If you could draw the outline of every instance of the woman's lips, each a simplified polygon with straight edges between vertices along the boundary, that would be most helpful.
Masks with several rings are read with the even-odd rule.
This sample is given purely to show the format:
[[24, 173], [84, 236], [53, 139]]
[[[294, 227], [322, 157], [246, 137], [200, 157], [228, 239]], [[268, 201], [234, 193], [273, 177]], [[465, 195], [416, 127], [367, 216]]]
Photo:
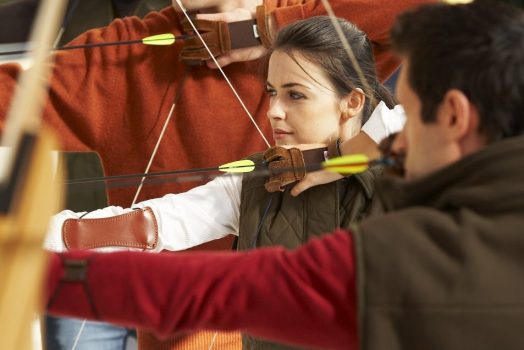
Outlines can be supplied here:
[[283, 138], [294, 133], [280, 129], [274, 129], [273, 132], [273, 136], [275, 140], [278, 140]]

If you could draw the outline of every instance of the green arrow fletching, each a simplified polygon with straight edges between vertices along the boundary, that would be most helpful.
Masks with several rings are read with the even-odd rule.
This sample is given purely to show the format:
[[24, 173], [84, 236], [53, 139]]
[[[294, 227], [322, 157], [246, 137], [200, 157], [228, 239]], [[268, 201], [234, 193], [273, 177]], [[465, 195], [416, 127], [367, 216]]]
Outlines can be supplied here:
[[359, 173], [364, 171], [368, 169], [369, 165], [369, 159], [366, 155], [360, 154], [354, 154], [352, 155], [347, 155], [330, 159], [322, 163], [322, 167], [327, 170], [341, 174], [350, 174]]
[[252, 172], [255, 168], [255, 164], [252, 160], [246, 159], [242, 160], [240, 160], [224, 164], [218, 167], [219, 170], [223, 172], [230, 173], [245, 173]]
[[175, 43], [175, 35], [171, 33], [164, 33], [166, 34], [162, 34], [150, 36], [142, 39], [142, 43], [146, 45], [164, 46], [171, 45]]

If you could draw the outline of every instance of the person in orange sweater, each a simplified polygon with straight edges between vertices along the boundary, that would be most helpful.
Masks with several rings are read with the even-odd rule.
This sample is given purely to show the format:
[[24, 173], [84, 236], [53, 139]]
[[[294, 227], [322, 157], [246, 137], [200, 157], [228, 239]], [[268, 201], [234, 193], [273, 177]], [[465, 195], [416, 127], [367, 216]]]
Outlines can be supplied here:
[[[58, 53], [44, 119], [57, 131], [63, 150], [96, 150], [101, 156], [107, 176], [143, 172], [146, 168], [159, 135], [177, 94], [179, 95], [172, 117], [151, 167], [150, 172], [205, 166], [227, 162], [264, 149], [267, 145], [257, 131], [217, 70], [212, 70], [205, 66], [187, 66], [178, 62], [183, 43], [179, 42], [172, 47], [127, 46], [80, 50]], [[371, 2], [351, 1], [333, 1], [332, 5], [336, 14], [353, 22], [369, 35], [374, 44], [379, 77], [382, 81], [398, 66], [398, 62], [388, 50], [388, 31], [397, 13], [425, 0], [406, 0], [398, 1], [380, 0]], [[70, 44], [76, 44], [137, 39], [154, 34], [169, 32], [179, 34], [182, 30], [179, 20], [182, 16], [171, 7], [159, 12], [153, 12], [143, 20], [133, 17], [115, 20], [109, 27], [88, 31]], [[268, 102], [257, 61], [229, 64], [224, 70], [255, 120], [270, 141], [270, 128], [265, 114]], [[267, 1], [268, 5], [274, 5], [271, 15], [277, 28], [297, 19], [326, 13], [320, 1]], [[18, 65], [8, 64], [0, 67], [0, 120], [4, 119], [19, 70]], [[187, 190], [196, 184], [165, 184], [145, 188], [138, 199], [142, 200], [161, 196], [166, 193]], [[127, 188], [110, 190], [110, 204], [130, 206], [136, 190]]]

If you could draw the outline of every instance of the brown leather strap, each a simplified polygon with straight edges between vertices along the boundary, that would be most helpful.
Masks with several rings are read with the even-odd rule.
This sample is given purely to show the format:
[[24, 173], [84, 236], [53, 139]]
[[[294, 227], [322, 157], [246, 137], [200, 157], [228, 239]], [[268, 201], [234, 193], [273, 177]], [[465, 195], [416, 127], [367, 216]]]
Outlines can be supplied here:
[[258, 34], [263, 45], [267, 48], [271, 48], [272, 44], [272, 36], [269, 29], [270, 28], [269, 23], [269, 16], [267, 12], [267, 8], [263, 5], [261, 5], [256, 7], [256, 20], [257, 24]]
[[257, 27], [257, 22], [253, 19], [241, 21], [228, 23], [228, 28], [230, 33], [231, 45], [231, 49], [236, 49], [249, 47], [261, 45], [261, 41], [258, 28]]
[[328, 152], [328, 148], [324, 147], [325, 148], [319, 148], [307, 150], [303, 150], [302, 153], [306, 167], [309, 171], [316, 170], [321, 168], [321, 163], [325, 161], [326, 159], [326, 152]]
[[[248, 20], [228, 23], [223, 21], [214, 21], [199, 19], [194, 19], [193, 23], [207, 45], [214, 57], [221, 55], [233, 49], [245, 48], [246, 47], [257, 46], [261, 44], [255, 20]], [[204, 46], [198, 36], [194, 33], [193, 28], [187, 19], [183, 19], [181, 22], [184, 32], [193, 35], [184, 41], [184, 46], [180, 55], [180, 59], [187, 64], [198, 64], [210, 59], [209, 53]]]
[[155, 217], [151, 208], [144, 208], [135, 210], [129, 213], [107, 218], [87, 219], [67, 219], [64, 223], [62, 229], [62, 236], [66, 247], [71, 250], [101, 248], [102, 247], [124, 247], [142, 249], [153, 249], [157, 246], [158, 240], [158, 226]]
[[292, 183], [300, 180], [304, 178], [306, 174], [306, 169], [310, 168], [314, 170], [320, 169], [320, 163], [325, 160], [324, 155], [326, 148], [322, 148], [302, 151], [297, 148], [286, 148], [275, 146], [267, 150], [263, 155], [264, 159], [268, 164], [268, 169], [270, 173], [270, 178], [265, 182], [265, 187], [268, 192], [284, 191], [285, 186]]

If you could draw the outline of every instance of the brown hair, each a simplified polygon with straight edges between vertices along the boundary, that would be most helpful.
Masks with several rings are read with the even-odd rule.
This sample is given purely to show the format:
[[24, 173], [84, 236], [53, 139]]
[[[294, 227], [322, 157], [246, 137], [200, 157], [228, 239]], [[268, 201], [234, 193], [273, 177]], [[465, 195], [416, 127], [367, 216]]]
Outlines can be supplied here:
[[[369, 94], [359, 77], [329, 17], [325, 16], [316, 16], [290, 24], [280, 30], [275, 38], [271, 51], [280, 51], [285, 52], [294, 60], [293, 54], [298, 53], [311, 62], [318, 65], [325, 71], [336, 90], [335, 92], [342, 98], [356, 88], [362, 89], [367, 96], [363, 111], [362, 124], [368, 120], [375, 107], [371, 102]], [[352, 49], [368, 85], [371, 89], [375, 104], [383, 100], [389, 108], [393, 108], [396, 103], [390, 91], [378, 81], [372, 49], [372, 45], [365, 34], [353, 24], [341, 18], [337, 18], [348, 41]]]

